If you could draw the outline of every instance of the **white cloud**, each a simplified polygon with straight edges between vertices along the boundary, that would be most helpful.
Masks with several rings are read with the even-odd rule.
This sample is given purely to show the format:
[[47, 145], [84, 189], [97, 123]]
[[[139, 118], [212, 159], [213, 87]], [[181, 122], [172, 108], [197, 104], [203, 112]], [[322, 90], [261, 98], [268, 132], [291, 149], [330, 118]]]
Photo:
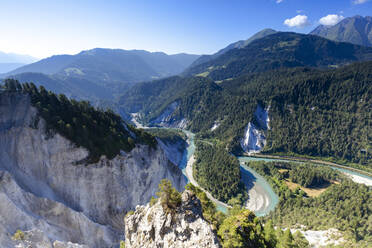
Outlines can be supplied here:
[[353, 3], [356, 4], [362, 4], [367, 2], [368, 1], [370, 0], [353, 0]]
[[284, 1], [285, 0], [276, 0], [276, 3], [280, 3]]
[[298, 15], [292, 18], [288, 19], [287, 18], [284, 22], [284, 26], [285, 25], [289, 27], [294, 27], [301, 28], [309, 25], [311, 23], [308, 21], [308, 17], [305, 15]]
[[335, 14], [329, 14], [329, 15], [322, 17], [319, 21], [320, 24], [327, 26], [331, 26], [335, 25], [339, 22], [344, 19], [344, 16]]

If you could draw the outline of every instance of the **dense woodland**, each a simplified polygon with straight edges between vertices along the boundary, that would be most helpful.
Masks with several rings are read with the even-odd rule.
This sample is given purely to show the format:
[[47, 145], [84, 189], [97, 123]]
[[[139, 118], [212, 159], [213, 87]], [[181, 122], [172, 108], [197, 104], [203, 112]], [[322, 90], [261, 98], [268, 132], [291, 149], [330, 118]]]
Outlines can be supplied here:
[[[304, 192], [298, 189], [294, 191], [290, 190], [283, 181], [284, 177], [278, 170], [283, 167], [283, 163], [277, 162], [272, 163], [258, 162], [249, 162], [248, 166], [264, 176], [273, 187], [275, 191], [279, 196], [280, 201], [275, 210], [266, 218], [281, 227], [296, 227], [303, 225], [310, 229], [317, 230], [322, 230], [331, 228], [335, 228], [343, 232], [345, 236], [349, 241], [348, 247], [367, 247], [372, 241], [372, 236], [370, 235], [372, 228], [371, 215], [372, 217], [372, 189], [362, 184], [357, 184], [341, 175], [335, 178], [334, 174], [327, 171], [325, 167], [310, 165], [306, 165], [309, 169], [305, 170], [303, 174], [297, 173], [298, 177], [301, 176], [303, 181], [312, 181], [308, 179], [314, 177], [309, 171], [318, 171], [320, 176], [321, 175], [328, 180], [340, 180], [341, 184], [333, 184], [324, 192], [320, 196], [312, 198], [306, 197]], [[299, 165], [291, 164], [292, 167], [304, 169]]]
[[[33, 83], [27, 83], [21, 84], [17, 81], [12, 79], [5, 80], [5, 89], [10, 92], [15, 91], [21, 92], [30, 95], [31, 102], [39, 111], [40, 116], [46, 121], [47, 129], [52, 136], [55, 131], [67, 138], [78, 146], [86, 147], [90, 151], [88, 162], [96, 162], [103, 155], [110, 159], [119, 154], [121, 150], [128, 152], [132, 150], [138, 142], [154, 146], [156, 142], [153, 136], [141, 130], [136, 129], [125, 123], [118, 115], [111, 111], [104, 111], [95, 109], [87, 101], [80, 101], [70, 100], [64, 94], [57, 95], [50, 91], [46, 91], [44, 87], [37, 88]], [[37, 129], [38, 122], [37, 120], [33, 126]]]
[[194, 177], [202, 188], [206, 189], [208, 191], [216, 198], [222, 201], [227, 202], [238, 194], [244, 192], [244, 187], [240, 181], [240, 171], [239, 162], [236, 157], [231, 155], [221, 146], [215, 146], [200, 141], [196, 143], [196, 153], [195, 151], [196, 160], [193, 166], [193, 171]]
[[147, 132], [155, 136], [156, 137], [160, 138], [160, 139], [173, 144], [176, 143], [181, 142], [185, 143], [187, 138], [186, 134], [183, 131], [175, 129], [154, 128], [148, 128], [150, 129], [146, 129], [146, 133]]
[[340, 180], [341, 176], [338, 172], [328, 167], [319, 167], [309, 166], [309, 164], [293, 165], [289, 172], [289, 177], [288, 175], [289, 180], [300, 185], [304, 187], [315, 187], [319, 186], [335, 181]]
[[[372, 119], [372, 113], [370, 109], [372, 105], [372, 62], [364, 62], [347, 66], [337, 69], [323, 70], [304, 68], [284, 69], [262, 73], [247, 74], [238, 78], [215, 83], [207, 78], [176, 78], [174, 87], [169, 87], [170, 81], [157, 81], [152, 83], [140, 84], [122, 98], [122, 106], [130, 106], [137, 101], [141, 102], [144, 115], [150, 119], [158, 115], [172, 102], [179, 101], [179, 106], [174, 115], [191, 120], [188, 128], [195, 132], [204, 139], [216, 138], [226, 143], [231, 151], [236, 154], [240, 152], [240, 140], [249, 121], [256, 121], [252, 117], [259, 103], [263, 107], [270, 106], [270, 129], [267, 133], [267, 143], [264, 152], [274, 154], [296, 154], [320, 157], [346, 164], [354, 163], [360, 168], [371, 170], [372, 153], [371, 149]], [[214, 131], [210, 130], [216, 120], [222, 124]], [[153, 85], [156, 89], [154, 94], [143, 89], [151, 89]], [[140, 98], [130, 96], [136, 95], [141, 91]]]

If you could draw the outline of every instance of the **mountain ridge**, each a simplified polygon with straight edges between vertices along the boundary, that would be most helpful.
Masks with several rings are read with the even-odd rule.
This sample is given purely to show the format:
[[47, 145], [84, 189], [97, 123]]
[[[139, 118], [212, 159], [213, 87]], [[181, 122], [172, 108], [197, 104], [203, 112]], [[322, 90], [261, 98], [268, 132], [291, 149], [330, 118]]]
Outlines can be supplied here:
[[289, 32], [278, 32], [254, 41], [245, 47], [240, 49], [233, 49], [210, 61], [187, 69], [185, 74], [189, 76], [194, 75], [209, 77], [215, 80], [222, 80], [237, 77], [246, 73], [267, 71], [282, 68], [307, 66], [310, 67], [335, 67], [353, 62], [360, 61], [372, 60], [372, 48], [365, 47], [348, 43], [332, 41], [315, 35], [308, 35]]
[[343, 42], [347, 42], [359, 45], [368, 46], [372, 46], [372, 17], [370, 16], [363, 17], [359, 15], [355, 16], [349, 17], [342, 20], [338, 23], [336, 25], [330, 26], [321, 25], [314, 29], [310, 34], [316, 35], [332, 40]]
[[89, 50], [83, 51], [75, 55], [56, 55], [22, 67], [8, 73], [2, 75], [2, 78], [13, 78], [23, 82], [34, 82], [38, 86], [42, 85], [56, 93], [61, 93], [79, 100], [87, 100], [96, 106], [100, 105], [103, 100], [105, 102], [103, 107], [114, 106], [114, 99], [118, 92], [124, 92], [134, 84], [143, 81], [148, 81], [169, 76], [180, 73], [196, 59], [199, 55], [180, 54], [168, 55], [161, 52], [148, 52], [144, 50], [132, 50], [112, 49], [97, 48]]
[[[145, 73], [146, 77], [135, 78], [134, 76], [127, 76], [127, 80], [140, 81], [148, 79], [152, 79], [151, 77], [169, 76], [182, 71], [184, 66], [194, 59], [195, 59], [200, 55], [184, 54], [180, 54], [168, 55], [162, 52], [150, 52], [143, 50], [127, 50], [119, 49], [95, 48], [94, 49], [86, 50], [74, 55], [55, 55], [17, 69], [6, 74], [7, 76], [27, 72], [34, 72], [48, 74], [67, 74], [64, 70], [71, 67], [81, 69], [87, 68], [88, 63], [92, 63], [91, 66], [97, 66], [93, 64], [99, 61], [105, 65], [118, 66], [132, 66], [136, 63], [146, 67], [148, 67], [149, 72], [142, 71], [140, 74]], [[168, 71], [160, 70], [167, 66], [171, 66]], [[106, 59], [115, 59], [117, 60], [110, 63]], [[182, 63], [182, 58], [187, 61]], [[130, 69], [123, 72], [129, 73]], [[127, 64], [119, 65], [123, 62]], [[120, 73], [119, 69], [115, 70]], [[96, 61], [92, 61], [93, 58]], [[125, 74], [123, 78], [125, 79]]]
[[249, 38], [245, 40], [241, 40], [230, 44], [224, 48], [219, 50], [219, 51], [211, 55], [203, 55], [201, 56], [190, 65], [190, 67], [193, 67], [198, 65], [209, 61], [212, 60], [234, 48], [242, 48], [248, 45], [252, 42], [257, 39], [259, 39], [271, 34], [277, 33], [278, 31], [268, 28], [266, 28], [256, 33], [252, 36]]

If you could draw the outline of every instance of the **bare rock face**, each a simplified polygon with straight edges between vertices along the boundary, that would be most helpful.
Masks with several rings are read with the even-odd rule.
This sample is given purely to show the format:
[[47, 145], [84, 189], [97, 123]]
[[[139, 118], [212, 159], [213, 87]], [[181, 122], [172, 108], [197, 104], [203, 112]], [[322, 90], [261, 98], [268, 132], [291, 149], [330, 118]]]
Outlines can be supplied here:
[[245, 130], [244, 135], [240, 142], [243, 151], [250, 154], [257, 153], [261, 152], [266, 144], [266, 136], [265, 131], [270, 129], [269, 123], [270, 121], [269, 116], [269, 112], [270, 106], [265, 109], [258, 105], [254, 114], [255, 124], [253, 122], [249, 122]]
[[90, 248], [88, 247], [89, 246], [76, 244], [69, 242], [56, 241], [52, 243], [49, 239], [42, 231], [37, 229], [32, 229], [34, 230], [27, 231], [23, 233], [23, 235], [22, 239], [15, 240], [14, 242], [16, 243], [15, 247], [18, 248]]
[[165, 213], [159, 201], [151, 207], [150, 204], [143, 206], [137, 206], [135, 211], [132, 215], [126, 216], [125, 221], [126, 228], [125, 233], [125, 248], [149, 248], [154, 247], [183, 248], [209, 248], [220, 247], [216, 235], [212, 230], [211, 225], [202, 217], [202, 210], [200, 202], [194, 194], [190, 191], [185, 191], [182, 195], [182, 205], [170, 213]]
[[37, 109], [31, 106], [30, 96], [20, 93], [1, 92], [0, 97], [0, 247], [4, 248], [11, 247], [15, 245], [11, 237], [18, 229], [24, 232], [35, 229], [40, 230], [51, 243], [57, 241], [75, 243], [95, 248], [115, 247], [124, 238], [122, 234], [124, 229], [123, 219], [126, 212], [138, 205], [147, 203], [157, 190], [159, 182], [164, 178], [169, 179], [178, 190], [183, 190], [186, 183], [184, 176], [179, 168], [170, 162], [163, 150], [159, 147], [153, 148], [143, 145], [137, 145], [130, 153], [123, 153], [110, 160], [102, 156], [99, 162], [92, 164], [79, 164], [75, 163], [87, 157], [89, 153], [85, 148], [77, 147], [67, 139], [58, 134], [51, 134], [46, 132], [45, 121], [38, 116]]
[[176, 110], [180, 107], [178, 102], [173, 102], [155, 119], [151, 121], [151, 125], [173, 128], [185, 129], [186, 128], [188, 124], [188, 120], [175, 114]]

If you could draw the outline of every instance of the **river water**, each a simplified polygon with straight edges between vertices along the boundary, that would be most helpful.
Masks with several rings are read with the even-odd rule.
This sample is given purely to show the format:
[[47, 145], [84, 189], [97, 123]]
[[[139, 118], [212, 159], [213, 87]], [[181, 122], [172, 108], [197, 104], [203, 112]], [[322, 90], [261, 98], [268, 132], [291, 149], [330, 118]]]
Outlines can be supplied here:
[[[279, 202], [278, 196], [273, 190], [269, 183], [260, 175], [252, 169], [246, 166], [244, 162], [255, 161], [260, 161], [271, 162], [275, 161], [288, 162], [296, 162], [291, 160], [267, 158], [262, 158], [243, 156], [238, 158], [240, 163], [240, 168], [242, 177], [241, 180], [246, 186], [249, 198], [246, 204], [246, 207], [254, 212], [258, 216], [264, 216], [270, 213], [276, 206]], [[186, 130], [181, 130], [188, 136], [188, 145], [181, 161], [178, 166], [179, 166], [188, 182], [189, 180], [186, 173], [186, 168], [188, 160], [195, 154], [195, 134]], [[347, 169], [326, 165], [347, 175], [354, 181], [358, 183], [362, 183], [372, 187], [372, 177]], [[228, 209], [223, 205], [217, 202], [216, 206], [218, 210], [227, 213]], [[173, 129], [172, 127], [167, 129]]]
[[[247, 203], [247, 207], [252, 210], [258, 216], [262, 216], [267, 215], [270, 211], [274, 209], [277, 204], [279, 200], [277, 195], [276, 195], [267, 181], [253, 170], [247, 167], [244, 163], [248, 161], [251, 157], [238, 157], [240, 162], [240, 166], [242, 177], [242, 181], [246, 186], [250, 198]], [[192, 132], [183, 130], [183, 132], [187, 135], [188, 139], [188, 146], [179, 165], [183, 173], [189, 182], [186, 172], [187, 161], [194, 155], [195, 151], [195, 143], [194, 139], [195, 135]], [[223, 204], [216, 203], [217, 210], [227, 213], [227, 209]]]
[[[260, 175], [252, 169], [246, 166], [244, 162], [259, 161], [271, 162], [275, 161], [288, 162], [294, 162], [294, 161], [282, 159], [260, 158], [245, 156], [239, 157], [240, 167], [242, 177], [241, 180], [246, 186], [249, 197], [246, 207], [254, 212], [258, 216], [264, 216], [274, 209], [279, 202], [279, 199], [277, 195], [273, 190], [270, 184]], [[195, 144], [194, 140], [195, 134], [189, 131], [183, 130], [183, 132], [188, 136], [188, 146], [184, 154], [182, 161], [179, 166], [187, 179], [186, 170], [187, 161], [194, 155], [195, 149]], [[342, 172], [351, 177], [355, 182], [362, 183], [372, 183], [372, 177], [350, 170], [327, 165], [328, 166], [334, 169]], [[221, 204], [216, 203], [217, 209], [227, 214], [227, 208]]]

